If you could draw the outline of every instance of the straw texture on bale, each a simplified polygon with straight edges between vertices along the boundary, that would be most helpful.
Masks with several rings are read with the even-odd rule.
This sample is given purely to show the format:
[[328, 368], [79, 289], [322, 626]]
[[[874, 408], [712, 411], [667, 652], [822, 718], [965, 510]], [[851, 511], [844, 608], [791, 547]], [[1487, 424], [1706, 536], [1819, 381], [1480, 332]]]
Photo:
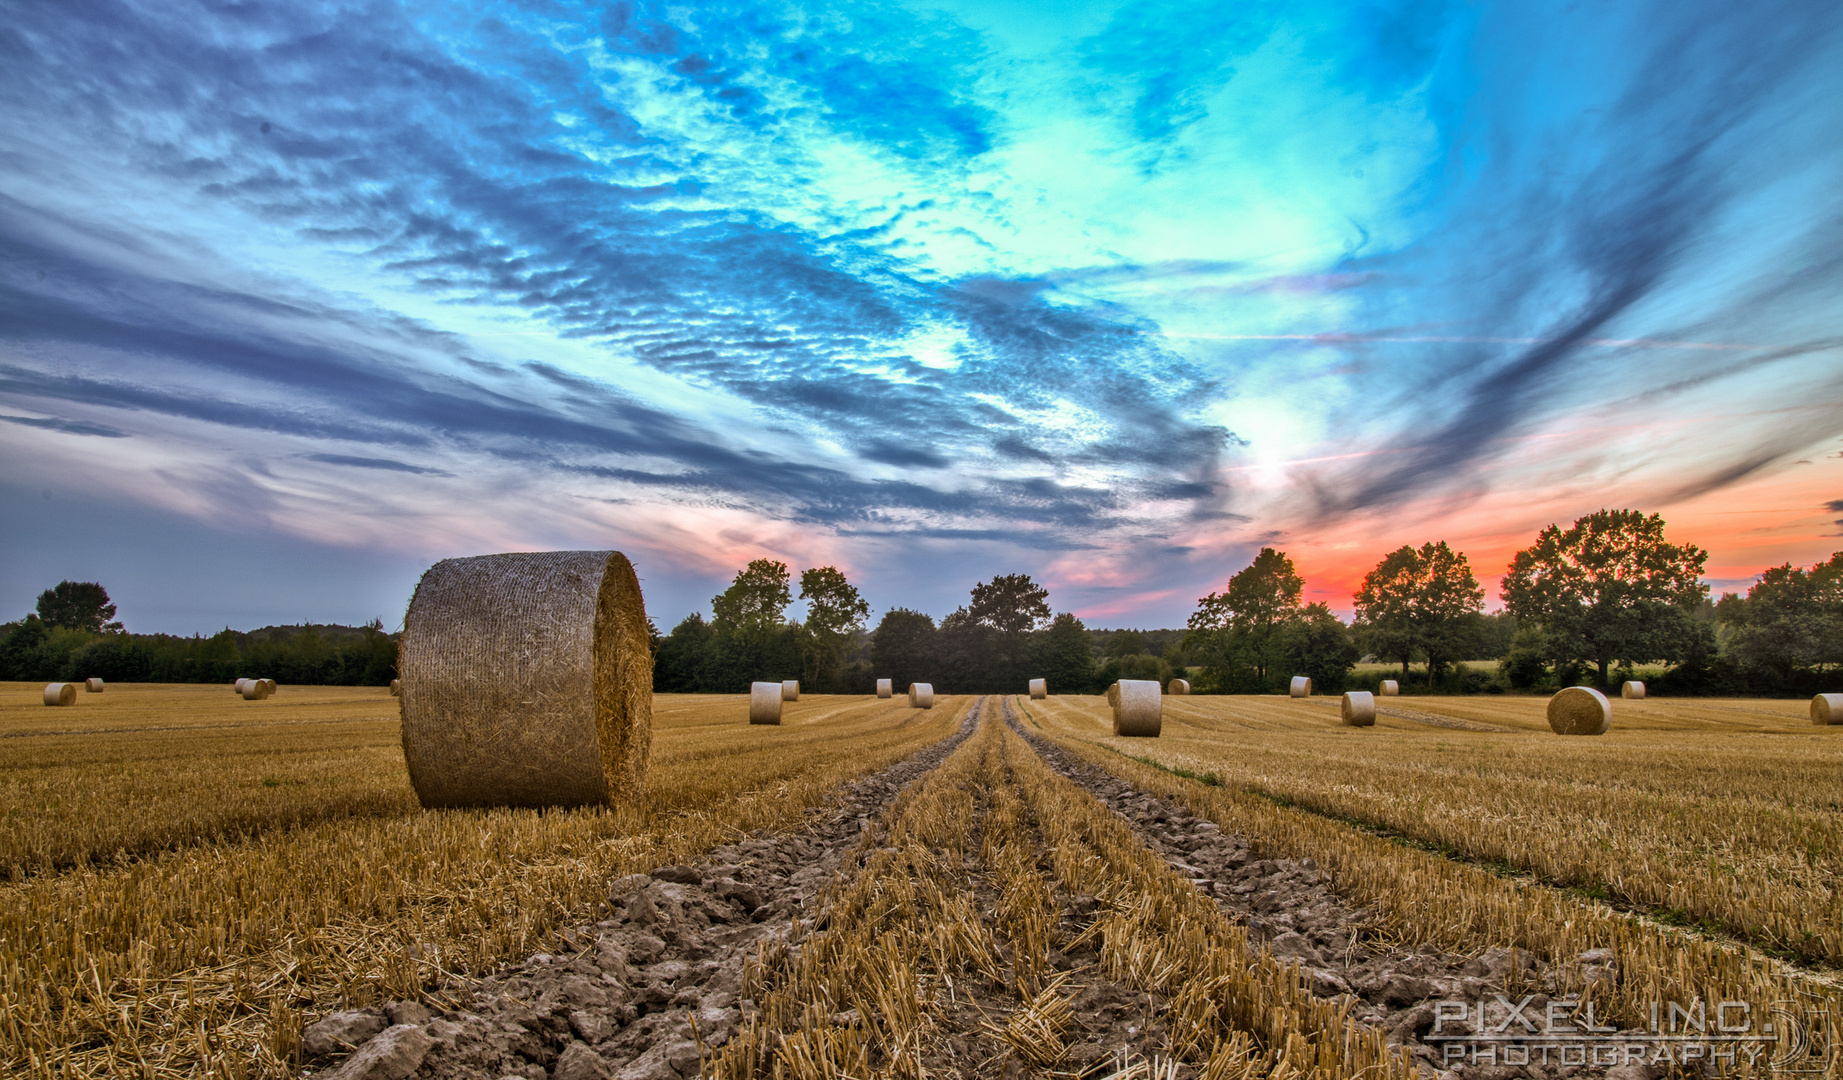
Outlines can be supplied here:
[[932, 685], [928, 683], [911, 683], [908, 690], [909, 703], [913, 707], [923, 709], [932, 709], [934, 695]]
[[1047, 687], [1046, 680], [1042, 678], [1029, 680], [1028, 689], [1030, 699], [1035, 700], [1045, 699], [1047, 695]]
[[104, 688], [104, 680], [100, 678], [88, 678], [85, 682], [86, 692], [97, 693], [103, 692]]
[[1188, 680], [1181, 678], [1174, 678], [1169, 682], [1168, 692], [1171, 695], [1184, 696], [1191, 694], [1191, 686]]
[[1376, 721], [1376, 708], [1374, 696], [1370, 692], [1358, 691], [1343, 693], [1341, 704], [1342, 723], [1346, 726], [1359, 727], [1373, 726]]
[[442, 560], [422, 575], [406, 617], [399, 662], [403, 745], [413, 785], [424, 807], [592, 805], [638, 788], [644, 778], [651, 747], [652, 660], [642, 596], [633, 568], [621, 552], [562, 551], [501, 554]]
[[1601, 692], [1589, 687], [1576, 686], [1563, 689], [1552, 697], [1547, 708], [1547, 718], [1553, 732], [1562, 735], [1602, 735], [1609, 729], [1611, 717], [1611, 704]]
[[1108, 687], [1105, 695], [1111, 709], [1118, 711], [1120, 704], [1120, 683], [1117, 681]]
[[1162, 696], [1160, 686], [1155, 680], [1122, 680], [1115, 684], [1117, 700], [1114, 710], [1114, 735], [1124, 737], [1158, 737], [1162, 726]]
[[877, 697], [881, 699], [888, 699], [892, 697], [893, 691], [892, 680], [885, 678], [883, 679], [878, 679], [876, 685]]
[[1312, 680], [1308, 677], [1296, 676], [1291, 679], [1289, 691], [1291, 696], [1297, 698], [1309, 697], [1312, 692]]
[[45, 687], [43, 699], [46, 706], [65, 706], [74, 705], [76, 698], [76, 685], [71, 683], [50, 683]]
[[782, 684], [774, 682], [752, 682], [751, 687], [749, 710], [749, 722], [753, 725], [780, 725], [783, 699]]
[[1621, 693], [1622, 698], [1637, 700], [1644, 699], [1646, 695], [1645, 684], [1641, 681], [1627, 681], [1622, 684]]
[[265, 680], [257, 679], [243, 680], [242, 695], [245, 700], [265, 700], [271, 692], [267, 688]]
[[1817, 694], [1812, 700], [1810, 707], [1810, 715], [1813, 725], [1824, 725], [1843, 724], [1843, 694]]
[[782, 700], [787, 701], [799, 701], [800, 690], [798, 680], [786, 680], [781, 683]]
[[391, 696], [399, 696], [401, 688], [400, 680], [396, 679], [392, 679], [389, 684], [389, 692]]
[[241, 677], [233, 681], [233, 691], [241, 696], [244, 689], [244, 684], [252, 680]]
[[1379, 696], [1399, 696], [1400, 691], [1398, 681], [1394, 680], [1382, 680], [1379, 685]]
[[265, 696], [271, 695], [277, 692], [278, 686], [274, 679], [264, 678], [257, 681], [263, 686]]

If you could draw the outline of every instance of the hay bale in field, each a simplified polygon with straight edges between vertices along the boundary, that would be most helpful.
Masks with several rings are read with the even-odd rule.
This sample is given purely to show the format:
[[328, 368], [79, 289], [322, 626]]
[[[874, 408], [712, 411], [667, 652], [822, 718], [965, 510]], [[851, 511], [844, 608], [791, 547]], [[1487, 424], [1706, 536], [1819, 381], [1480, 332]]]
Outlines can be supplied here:
[[240, 696], [243, 692], [245, 682], [252, 681], [246, 678], [240, 677], [233, 681], [232, 686], [234, 692]]
[[1547, 708], [1547, 718], [1553, 732], [1563, 735], [1602, 735], [1609, 729], [1611, 717], [1611, 704], [1601, 692], [1589, 687], [1577, 686], [1563, 689], [1552, 697]]
[[76, 698], [76, 685], [71, 683], [51, 683], [46, 685], [43, 696], [43, 703], [48, 706], [67, 706], [74, 705]]
[[799, 701], [799, 684], [797, 680], [786, 680], [781, 683], [782, 700], [795, 702]]
[[1818, 694], [1811, 700], [1810, 713], [1812, 724], [1825, 726], [1843, 723], [1843, 694]]
[[92, 693], [99, 693], [104, 691], [104, 680], [100, 678], [87, 678], [85, 682], [86, 691]]
[[1162, 697], [1160, 685], [1154, 680], [1122, 680], [1115, 684], [1117, 703], [1114, 710], [1114, 735], [1127, 737], [1158, 737], [1162, 726]]
[[1640, 700], [1645, 698], [1646, 694], [1645, 685], [1642, 681], [1628, 680], [1623, 683], [1621, 690], [1621, 696], [1625, 699]]
[[1042, 678], [1029, 679], [1028, 688], [1029, 698], [1033, 700], [1041, 700], [1047, 697], [1047, 687], [1046, 680]]
[[749, 713], [749, 722], [753, 725], [780, 725], [783, 699], [782, 684], [774, 682], [752, 682], [751, 687]]
[[274, 679], [263, 678], [258, 681], [263, 685], [265, 697], [272, 695], [278, 691], [278, 685]]
[[1187, 679], [1179, 678], [1173, 678], [1169, 683], [1167, 692], [1171, 695], [1184, 696], [1191, 694], [1191, 684]]
[[622, 553], [611, 551], [558, 551], [501, 554], [443, 560], [425, 572], [410, 603], [399, 658], [403, 745], [413, 785], [424, 807], [591, 805], [638, 788], [645, 775], [651, 744], [652, 661], [642, 596], [633, 568]]
[[893, 691], [892, 680], [885, 678], [877, 680], [876, 685], [877, 698], [881, 699], [890, 699], [893, 695]]
[[245, 700], [264, 700], [270, 695], [266, 685], [266, 680], [258, 679], [247, 679], [243, 681], [242, 695]]
[[1353, 691], [1342, 694], [1341, 707], [1342, 722], [1345, 726], [1362, 727], [1374, 726], [1376, 720], [1376, 706], [1374, 697], [1371, 693], [1362, 691]]
[[1110, 707], [1117, 713], [1120, 703], [1120, 683], [1117, 681], [1108, 687], [1105, 695]]
[[1400, 690], [1398, 681], [1394, 680], [1381, 680], [1379, 687], [1379, 696], [1399, 696]]
[[1311, 696], [1312, 690], [1312, 680], [1308, 677], [1296, 676], [1291, 679], [1289, 690], [1290, 696], [1296, 698], [1303, 698]]
[[932, 710], [934, 695], [932, 685], [928, 683], [911, 683], [908, 690], [909, 703], [912, 707]]
[[399, 679], [392, 679], [389, 684], [389, 692], [391, 696], [400, 696], [401, 688], [401, 683]]

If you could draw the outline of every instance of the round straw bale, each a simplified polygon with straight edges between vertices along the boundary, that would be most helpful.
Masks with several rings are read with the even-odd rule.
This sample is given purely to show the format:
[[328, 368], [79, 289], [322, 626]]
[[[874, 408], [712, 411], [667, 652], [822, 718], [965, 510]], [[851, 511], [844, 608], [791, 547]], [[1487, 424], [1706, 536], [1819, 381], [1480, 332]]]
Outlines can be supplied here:
[[1047, 687], [1046, 680], [1042, 678], [1029, 679], [1028, 690], [1030, 699], [1035, 700], [1045, 699], [1047, 695]]
[[100, 678], [88, 678], [85, 682], [87, 692], [96, 693], [104, 692], [104, 680]]
[[603, 803], [642, 784], [651, 748], [651, 654], [641, 592], [630, 561], [615, 551], [561, 551], [500, 554], [443, 560], [425, 572], [410, 603], [399, 658], [403, 744], [412, 782], [424, 807], [589, 805]]
[[242, 696], [246, 700], [263, 700], [270, 696], [263, 679], [250, 679], [243, 682]]
[[1624, 682], [1621, 689], [1621, 698], [1637, 700], [1644, 699], [1646, 695], [1645, 684], [1641, 681], [1629, 681]]
[[912, 683], [909, 688], [909, 699], [912, 707], [931, 710], [933, 705], [934, 693], [931, 683]]
[[749, 722], [753, 725], [780, 725], [783, 699], [783, 691], [782, 684], [774, 682], [752, 682], [751, 687], [749, 713]]
[[1399, 684], [1397, 680], [1381, 680], [1379, 687], [1379, 696], [1399, 696], [1400, 692]]
[[76, 685], [71, 683], [51, 683], [46, 685], [43, 696], [44, 704], [48, 706], [67, 706], [74, 705], [76, 698]]
[[1191, 684], [1187, 679], [1179, 678], [1172, 678], [1169, 683], [1167, 692], [1171, 695], [1183, 696], [1191, 694]]
[[781, 683], [782, 693], [782, 699], [785, 701], [791, 701], [798, 702], [800, 693], [798, 680], [786, 680]]
[[1108, 687], [1106, 693], [1106, 697], [1110, 707], [1117, 713], [1120, 705], [1120, 683], [1117, 681]]
[[1814, 725], [1824, 725], [1843, 724], [1843, 694], [1818, 694], [1811, 700], [1810, 711], [1811, 720]]
[[1563, 735], [1602, 735], [1608, 730], [1611, 718], [1611, 702], [1599, 691], [1589, 687], [1577, 686], [1563, 689], [1552, 697], [1547, 708], [1547, 718], [1553, 732]]
[[1309, 697], [1312, 692], [1312, 680], [1308, 677], [1296, 676], [1291, 679], [1289, 691], [1290, 696], [1297, 698]]
[[264, 696], [270, 696], [277, 692], [278, 686], [275, 680], [267, 678], [257, 680], [264, 686]]
[[1155, 680], [1122, 680], [1116, 684], [1118, 700], [1114, 716], [1114, 735], [1128, 737], [1159, 737], [1162, 720], [1162, 698], [1160, 686]]
[[244, 684], [250, 680], [246, 678], [240, 677], [233, 681], [232, 686], [235, 693], [242, 695]]
[[1342, 694], [1341, 707], [1342, 721], [1345, 726], [1362, 727], [1374, 726], [1376, 719], [1376, 708], [1374, 696], [1370, 692], [1352, 691]]
[[389, 684], [389, 692], [391, 696], [399, 696], [401, 689], [401, 682], [397, 679], [392, 679]]
[[888, 699], [892, 697], [893, 693], [892, 680], [885, 678], [878, 679], [876, 685], [877, 697], [881, 699]]

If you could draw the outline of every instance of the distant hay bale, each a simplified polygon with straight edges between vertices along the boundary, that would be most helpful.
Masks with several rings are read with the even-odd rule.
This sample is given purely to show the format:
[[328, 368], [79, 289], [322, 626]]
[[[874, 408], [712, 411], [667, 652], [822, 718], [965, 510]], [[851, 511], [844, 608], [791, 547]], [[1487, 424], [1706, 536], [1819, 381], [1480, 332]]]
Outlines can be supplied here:
[[1117, 704], [1114, 709], [1114, 735], [1126, 737], [1158, 737], [1162, 726], [1162, 696], [1160, 686], [1156, 680], [1122, 680], [1115, 684]]
[[1645, 698], [1646, 694], [1645, 684], [1641, 681], [1625, 681], [1621, 689], [1621, 696], [1625, 699], [1640, 700]]
[[240, 695], [243, 693], [244, 683], [252, 681], [246, 678], [240, 677], [233, 681], [232, 686], [234, 692]]
[[265, 697], [272, 695], [278, 691], [278, 685], [274, 679], [263, 678], [257, 681], [262, 684]]
[[1120, 683], [1117, 681], [1108, 687], [1106, 693], [1106, 697], [1110, 707], [1117, 713], [1120, 703]]
[[400, 696], [401, 688], [401, 683], [399, 679], [392, 679], [389, 684], [389, 692], [391, 696]]
[[1296, 676], [1291, 679], [1289, 691], [1291, 697], [1302, 698], [1311, 696], [1312, 690], [1312, 680], [1308, 677]]
[[258, 679], [247, 679], [243, 681], [242, 695], [245, 700], [263, 700], [267, 698], [270, 692], [266, 685], [266, 680]]
[[752, 682], [751, 687], [749, 713], [749, 722], [753, 725], [780, 725], [783, 699], [783, 685], [775, 682]]
[[1817, 694], [1812, 700], [1810, 707], [1811, 722], [1815, 725], [1824, 725], [1843, 724], [1843, 694]]
[[798, 702], [800, 693], [799, 684], [797, 680], [786, 680], [781, 683], [782, 700]]
[[908, 690], [909, 703], [911, 707], [932, 710], [934, 695], [931, 683], [911, 683]]
[[1342, 694], [1341, 707], [1342, 721], [1345, 726], [1360, 727], [1374, 726], [1376, 720], [1376, 708], [1374, 696], [1370, 692], [1352, 691]]
[[76, 685], [71, 683], [51, 683], [46, 685], [43, 696], [44, 704], [48, 706], [69, 706], [74, 705], [76, 698]]
[[883, 678], [877, 680], [876, 685], [877, 697], [881, 699], [890, 699], [893, 695], [892, 679]]
[[1047, 687], [1046, 680], [1042, 678], [1029, 679], [1028, 690], [1030, 699], [1035, 700], [1045, 699], [1047, 695]]
[[100, 678], [89, 678], [85, 680], [86, 692], [97, 693], [103, 692], [104, 688], [104, 680]]
[[1547, 708], [1547, 718], [1553, 732], [1562, 735], [1602, 735], [1610, 727], [1611, 711], [1610, 702], [1601, 692], [1589, 687], [1577, 686], [1563, 689], [1552, 697]]
[[1187, 679], [1179, 678], [1174, 678], [1169, 681], [1168, 692], [1171, 695], [1184, 696], [1191, 694], [1191, 684]]
[[630, 562], [615, 551], [555, 551], [500, 554], [442, 560], [425, 572], [409, 605], [399, 660], [403, 745], [412, 783], [424, 807], [593, 805], [639, 788], [645, 776], [651, 745], [652, 659], [641, 592]]
[[1379, 685], [1379, 696], [1399, 696], [1400, 690], [1398, 681], [1394, 680], [1382, 680]]

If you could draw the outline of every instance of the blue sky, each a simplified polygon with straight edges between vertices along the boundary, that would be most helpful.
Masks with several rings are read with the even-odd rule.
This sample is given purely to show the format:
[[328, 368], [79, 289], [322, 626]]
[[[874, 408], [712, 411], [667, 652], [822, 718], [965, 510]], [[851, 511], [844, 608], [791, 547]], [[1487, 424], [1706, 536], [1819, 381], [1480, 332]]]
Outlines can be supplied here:
[[701, 605], [748, 558], [844, 566], [875, 606], [951, 610], [974, 581], [1023, 569], [1094, 624], [1173, 625], [1265, 542], [1286, 547], [1333, 606], [1388, 548], [1453, 539], [1488, 576], [1541, 526], [1613, 504], [1657, 511], [1706, 548], [1717, 584], [1838, 548], [1834, 501], [1843, 494], [1843, 9], [1828, 3], [1458, 4], [354, 5], [95, 3], [18, 6], [0, 31], [0, 614], [11, 618], [60, 577], [104, 581], [132, 629], [189, 631], [276, 621], [398, 619], [419, 571], [436, 558], [515, 548], [617, 547], [633, 557], [663, 627]]

